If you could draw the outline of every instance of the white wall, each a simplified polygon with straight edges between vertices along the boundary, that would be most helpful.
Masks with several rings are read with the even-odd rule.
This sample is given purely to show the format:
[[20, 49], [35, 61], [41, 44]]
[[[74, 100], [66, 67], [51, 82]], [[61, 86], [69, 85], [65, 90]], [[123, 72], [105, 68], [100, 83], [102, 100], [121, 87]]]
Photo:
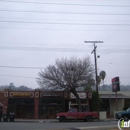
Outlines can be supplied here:
[[[111, 99], [111, 105], [110, 103], [111, 111], [111, 115], [114, 115], [114, 111], [116, 111], [116, 99]], [[124, 106], [124, 99], [117, 99], [118, 111], [122, 111]]]

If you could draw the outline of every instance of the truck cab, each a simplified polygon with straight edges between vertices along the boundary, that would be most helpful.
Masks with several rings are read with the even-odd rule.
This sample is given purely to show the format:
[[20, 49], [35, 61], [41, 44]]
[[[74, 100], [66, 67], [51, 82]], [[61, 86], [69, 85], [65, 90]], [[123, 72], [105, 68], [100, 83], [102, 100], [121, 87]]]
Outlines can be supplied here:
[[130, 120], [130, 109], [129, 107], [126, 111], [122, 111], [115, 114], [115, 118], [117, 119], [121, 119], [122, 117], [126, 122], [129, 118]]

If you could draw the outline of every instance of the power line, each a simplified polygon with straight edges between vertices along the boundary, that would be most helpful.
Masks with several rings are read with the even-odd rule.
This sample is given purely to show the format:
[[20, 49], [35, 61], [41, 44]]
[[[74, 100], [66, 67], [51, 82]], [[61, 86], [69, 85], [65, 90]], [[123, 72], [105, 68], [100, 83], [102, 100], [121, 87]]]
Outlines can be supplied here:
[[0, 17], [0, 19], [18, 19], [31, 20], [48, 20], [53, 21], [51, 20], [58, 21], [81, 21], [79, 22], [83, 21], [87, 22], [85, 21], [90, 22], [125, 22], [129, 23], [130, 21], [118, 20], [89, 20], [81, 19], [83, 20], [73, 19], [52, 19], [38, 18], [27, 18], [19, 17], [21, 18], [17, 17]]
[[32, 4], [39, 4], [52, 5], [62, 5], [67, 6], [65, 5], [69, 6], [67, 5], [72, 6], [100, 6], [113, 7], [130, 7], [129, 5], [98, 5], [84, 4], [76, 4], [70, 3], [72, 4], [68, 3], [70, 4], [66, 3], [47, 3], [43, 2], [45, 3], [41, 2], [37, 2], [25, 1], [21, 1], [7, 0], [0, 0], [0, 2], [6, 2], [15, 3], [19, 3]]
[[130, 26], [130, 24], [116, 24], [118, 23], [112, 24], [91, 24], [87, 23], [89, 24], [85, 23], [67, 23], [53, 22], [36, 22], [22, 21], [10, 21], [0, 20], [0, 22], [11, 23], [23, 23], [36, 24], [51, 24], [60, 25], [58, 24], [65, 25], [101, 25], [105, 26], [103, 25], [112, 26]]
[[5, 12], [19, 12], [23, 13], [21, 12], [32, 13], [39, 13], [52, 14], [67, 14], [71, 15], [75, 14], [76, 16], [76, 14], [81, 15], [112, 15], [116, 16], [117, 14], [117, 16], [122, 15], [126, 16], [129, 15], [130, 15], [130, 14], [121, 14], [123, 13], [119, 14], [105, 13], [94, 13], [80, 12], [82, 13], [74, 12], [55, 12], [57, 11], [53, 12], [55, 11], [51, 12], [44, 11], [30, 10], [12, 10], [0, 9], [0, 11]]
[[32, 77], [19, 76], [9, 75], [0, 75], [1, 76], [13, 77], [20, 78], [28, 78], [32, 79], [36, 79], [38, 78]]
[[8, 50], [24, 50], [37, 51], [54, 51], [67, 52], [74, 52], [81, 51], [79, 52], [86, 51], [86, 49], [72, 48], [52, 48], [54, 47], [50, 48], [36, 47], [15, 47], [7, 46], [9, 47], [5, 46], [0, 46], [0, 49], [5, 50], [3, 49]]
[[[36, 77], [31, 77], [21, 76], [9, 75], [2, 75], [4, 74], [0, 75], [0, 76], [9, 77], [22, 78], [37, 79]], [[107, 77], [104, 79], [112, 79], [112, 77]], [[129, 78], [130, 78], [130, 77], [119, 77], [122, 78], [127, 78], [125, 79]]]
[[[33, 43], [35, 42], [0, 42], [0, 46], [1, 44], [2, 46], [2, 47], [6, 45], [7, 43], [7, 45], [12, 44], [16, 45], [14, 44], [19, 45], [17, 44], [22, 45], [28, 45], [26, 44], [31, 45], [35, 45], [33, 44], [38, 45], [44, 45], [42, 46], [55, 45], [55, 46], [58, 45], [58, 46], [61, 45], [59, 46], [63, 45], [62, 46], [66, 45], [70, 45], [71, 44], [72, 47], [73, 45], [76, 46], [74, 45], [79, 46], [77, 45], [81, 46], [82, 45], [69, 43], [68, 42], [64, 43], [59, 43], [55, 44], [54, 42], [54, 44], [52, 43], [38, 42]], [[2, 44], [3, 44], [4, 45], [2, 45]]]
[[49, 28], [51, 29], [47, 28], [31, 28], [17, 27], [0, 27], [2, 29], [20, 29], [33, 30], [38, 30], [51, 31], [62, 31], [60, 30], [65, 31], [119, 31], [117, 32], [122, 31], [124, 31], [129, 32], [130, 30], [98, 30], [100, 29], [95, 30], [81, 29], [53, 29]]
[[[67, 45], [68, 46], [69, 45], [74, 46], [78, 47], [76, 46], [81, 46], [82, 44], [78, 42], [77, 44], [73, 43], [72, 45], [72, 42], [66, 42], [64, 43], [62, 42], [55, 44], [56, 43], [52, 44], [54, 43], [40, 42], [10, 42], [2, 41], [4, 42], [0, 41], [0, 47], [9, 47], [4, 45], [8, 44], [7, 45], [11, 44], [18, 45], [28, 45], [26, 44], [31, 45], [35, 45], [33, 44], [38, 45], [43, 45], [43, 47], [50, 45], [56, 45], [60, 46], [58, 45], [63, 46]], [[99, 45], [102, 47], [106, 47], [111, 46], [109, 47], [117, 46], [117, 45], [113, 45], [113, 43], [108, 43], [110, 44], [103, 44], [103, 46]], [[127, 50], [128, 48], [127, 47], [130, 46], [129, 42], [128, 44], [122, 44], [124, 43], [118, 45], [121, 46], [125, 46], [126, 48]], [[120, 49], [122, 49], [121, 47]]]
[[[0, 46], [0, 50], [14, 50], [18, 51], [16, 50], [27, 51], [48, 51], [63, 52], [86, 52], [86, 50], [90, 51], [90, 49], [78, 48], [58, 48], [54, 47], [56, 48], [53, 47], [49, 48], [45, 48], [41, 47], [43, 48], [39, 47], [18, 47], [4, 46]], [[101, 54], [103, 50], [106, 54], [106, 50], [108, 53], [130, 53], [130, 50], [128, 49], [123, 49], [125, 50], [120, 49], [122, 50], [117, 49], [113, 49], [107, 50], [109, 49], [105, 50], [104, 49], [102, 50], [101, 48], [100, 52]]]
[[1, 67], [4, 68], [13, 68], [17, 69], [15, 68], [24, 69], [42, 69], [46, 67], [24, 67], [12, 66], [1, 66], [0, 64], [0, 69]]
[[[18, 69], [16, 68], [23, 69], [44, 69], [46, 67], [29, 67], [17, 66], [6, 66], [0, 65], [0, 68], [9, 68]], [[111, 64], [122, 64], [124, 63], [109, 63]], [[97, 63], [101, 63], [110, 64], [106, 62], [99, 62]]]
[[[124, 66], [124, 63], [118, 63], [120, 62], [114, 63], [116, 62], [112, 63], [114, 62], [99, 62], [97, 63], [109, 64], [113, 64], [111, 65], [115, 64], [119, 64], [117, 65], [123, 64]], [[128, 63], [127, 62], [127, 64], [128, 64]]]

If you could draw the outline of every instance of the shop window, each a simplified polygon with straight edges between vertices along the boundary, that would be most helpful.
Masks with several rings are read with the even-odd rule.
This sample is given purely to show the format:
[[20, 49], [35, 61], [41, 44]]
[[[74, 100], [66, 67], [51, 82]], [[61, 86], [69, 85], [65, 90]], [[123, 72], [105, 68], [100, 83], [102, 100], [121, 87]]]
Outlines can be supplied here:
[[13, 104], [24, 105], [33, 105], [34, 103], [34, 99], [30, 99], [22, 98], [9, 98], [9, 104]]
[[41, 108], [43, 109], [41, 110], [46, 111], [46, 107], [45, 106]]
[[8, 103], [10, 104], [14, 104], [15, 101], [14, 98], [9, 98]]
[[54, 101], [53, 99], [52, 104], [57, 104], [55, 100]]
[[51, 99], [47, 100], [47, 104], [51, 104], [53, 102], [50, 100]]
[[56, 104], [60, 104], [59, 105], [63, 104], [63, 100], [61, 99], [41, 99], [40, 102], [41, 106], [43, 103], [43, 105], [54, 104], [52, 105]]
[[58, 103], [56, 104], [62, 104], [62, 101], [60, 100], [56, 102]]
[[87, 104], [87, 99], [82, 99], [81, 102], [83, 104]]
[[50, 109], [50, 115], [53, 115], [53, 109]]
[[76, 99], [72, 99], [74, 100], [71, 100], [71, 104], [77, 104], [77, 103]]

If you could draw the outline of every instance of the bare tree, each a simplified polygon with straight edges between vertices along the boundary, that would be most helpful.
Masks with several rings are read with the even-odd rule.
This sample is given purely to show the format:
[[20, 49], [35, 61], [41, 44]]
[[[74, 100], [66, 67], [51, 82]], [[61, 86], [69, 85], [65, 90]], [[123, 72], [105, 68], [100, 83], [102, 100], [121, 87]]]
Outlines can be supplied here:
[[39, 82], [40, 87], [46, 89], [44, 88], [53, 89], [58, 89], [58, 88], [67, 90], [74, 94], [77, 100], [78, 106], [78, 110], [81, 111], [81, 103], [79, 95], [77, 93], [76, 88], [82, 87], [87, 85], [89, 80], [92, 79], [93, 79], [94, 71], [93, 66], [90, 61], [90, 59], [91, 58], [87, 57], [82, 59], [72, 58], [69, 59], [65, 58], [60, 59], [62, 60], [57, 59], [55, 63], [55, 65], [49, 65], [44, 71], [40, 71], [39, 74], [39, 78], [37, 80], [38, 84]]

